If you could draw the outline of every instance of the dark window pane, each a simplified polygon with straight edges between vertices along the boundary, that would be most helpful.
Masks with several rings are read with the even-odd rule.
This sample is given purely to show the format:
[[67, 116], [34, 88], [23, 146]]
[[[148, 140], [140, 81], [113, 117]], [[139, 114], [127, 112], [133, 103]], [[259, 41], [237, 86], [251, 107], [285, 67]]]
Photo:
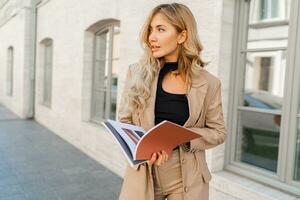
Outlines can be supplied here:
[[298, 120], [298, 132], [296, 142], [295, 159], [294, 180], [300, 181], [300, 120]]
[[279, 115], [270, 114], [258, 112], [246, 111], [240, 111], [239, 116], [239, 127], [238, 132], [239, 134], [237, 146], [236, 159], [239, 161], [272, 171], [272, 172], [276, 172], [277, 168], [278, 149], [279, 141], [281, 116]]

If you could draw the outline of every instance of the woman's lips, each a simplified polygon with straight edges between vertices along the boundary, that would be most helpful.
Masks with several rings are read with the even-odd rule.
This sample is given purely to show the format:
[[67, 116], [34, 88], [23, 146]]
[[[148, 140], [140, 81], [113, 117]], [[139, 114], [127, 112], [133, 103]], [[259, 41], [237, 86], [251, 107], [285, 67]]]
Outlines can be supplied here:
[[161, 46], [152, 44], [151, 46], [151, 50], [154, 51], [158, 51], [160, 47]]
[[151, 50], [154, 51], [158, 51], [160, 47], [152, 47]]

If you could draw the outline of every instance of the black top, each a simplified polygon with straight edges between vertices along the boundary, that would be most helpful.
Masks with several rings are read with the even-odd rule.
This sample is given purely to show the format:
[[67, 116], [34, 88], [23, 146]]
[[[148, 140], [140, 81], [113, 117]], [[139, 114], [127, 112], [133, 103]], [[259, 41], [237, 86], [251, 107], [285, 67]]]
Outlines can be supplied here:
[[178, 67], [178, 63], [176, 62], [167, 62], [162, 68], [159, 73], [157, 88], [155, 106], [155, 125], [159, 123], [164, 120], [167, 120], [175, 123], [180, 125], [184, 125], [189, 116], [189, 111], [188, 102], [187, 98], [185, 94], [176, 94], [167, 92], [163, 90], [162, 85], [162, 80], [166, 73], [176, 70]]

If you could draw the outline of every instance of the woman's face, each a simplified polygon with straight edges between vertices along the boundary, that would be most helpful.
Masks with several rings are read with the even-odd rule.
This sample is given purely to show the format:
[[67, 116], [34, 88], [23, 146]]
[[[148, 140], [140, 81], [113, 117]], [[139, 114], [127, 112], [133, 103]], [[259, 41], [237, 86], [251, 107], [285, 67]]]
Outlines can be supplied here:
[[178, 60], [178, 47], [179, 43], [182, 43], [185, 39], [185, 31], [178, 33], [174, 26], [169, 23], [162, 14], [158, 13], [152, 18], [150, 25], [150, 32], [149, 37], [148, 39], [151, 46], [152, 53], [155, 58], [165, 57], [164, 58], [166, 62], [174, 62]]

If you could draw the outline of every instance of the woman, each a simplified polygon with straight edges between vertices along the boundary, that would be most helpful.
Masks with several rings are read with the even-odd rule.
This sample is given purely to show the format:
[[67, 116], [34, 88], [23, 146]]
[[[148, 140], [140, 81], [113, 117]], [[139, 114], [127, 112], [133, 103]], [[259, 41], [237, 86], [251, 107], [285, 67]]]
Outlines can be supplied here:
[[211, 178], [205, 159], [205, 150], [216, 146], [224, 142], [226, 135], [223, 116], [221, 98], [221, 85], [219, 79], [202, 68], [207, 64], [201, 59], [200, 54], [203, 48], [199, 40], [194, 17], [190, 10], [184, 5], [176, 3], [162, 4], [154, 8], [147, 19], [141, 31], [141, 42], [144, 49], [144, 56], [135, 64], [130, 65], [127, 76], [118, 114], [119, 121], [142, 126], [146, 131], [163, 120], [169, 120], [192, 130], [201, 136], [175, 148], [169, 158], [164, 151], [154, 153], [148, 162], [135, 167], [127, 167], [119, 200], [164, 200], [204, 200], [208, 199], [209, 182]]

